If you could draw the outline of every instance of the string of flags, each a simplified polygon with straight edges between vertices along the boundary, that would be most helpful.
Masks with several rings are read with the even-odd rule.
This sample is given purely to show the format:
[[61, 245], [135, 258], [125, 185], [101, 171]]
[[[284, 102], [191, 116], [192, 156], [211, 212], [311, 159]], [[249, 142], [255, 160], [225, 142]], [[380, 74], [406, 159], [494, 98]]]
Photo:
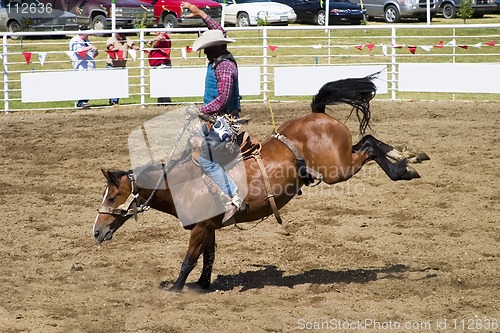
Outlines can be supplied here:
[[[415, 54], [418, 47], [427, 52], [429, 52], [434, 48], [443, 48], [444, 46], [453, 47], [458, 47], [463, 49], [467, 49], [471, 47], [476, 48], [480, 48], [483, 46], [495, 46], [499, 45], [495, 41], [481, 42], [471, 45], [457, 44], [455, 40], [453, 40], [445, 44], [442, 40], [436, 44], [432, 45], [422, 45], [418, 46], [416, 45], [394, 44], [389, 45], [383, 44], [376, 45], [372, 43], [355, 45], [337, 45], [330, 46], [341, 48], [347, 50], [352, 47], [353, 47], [361, 51], [366, 47], [371, 53], [375, 47], [381, 47], [382, 52], [384, 56], [388, 55], [387, 51], [389, 47], [390, 48], [400, 49], [406, 47], [410, 53]], [[278, 47], [278, 46], [271, 45], [267, 48], [273, 53]], [[312, 45], [312, 48], [316, 49], [320, 49], [323, 47], [320, 43], [316, 45]]]
[[[411, 54], [416, 54], [417, 49], [419, 48], [429, 53], [434, 48], [442, 49], [444, 47], [458, 47], [463, 49], [487, 47], [500, 46], [495, 40], [468, 45], [464, 44], [457, 44], [455, 38], [449, 42], [445, 43], [442, 41], [432, 45], [420, 45], [390, 44], [392, 45], [380, 44], [376, 45], [372, 43], [353, 45], [336, 45], [330, 46], [340, 48], [347, 50], [350, 48], [355, 48], [361, 51], [366, 48], [371, 52], [377, 47], [380, 47], [384, 56], [387, 56], [389, 48], [401, 49], [406, 47]], [[107, 50], [107, 52], [112, 58], [122, 60], [125, 58], [122, 50], [113, 51]], [[71, 60], [77, 53], [81, 57], [86, 57], [86, 51], [81, 52], [69, 51], [64, 51]], [[187, 46], [181, 49], [181, 55], [183, 59], [187, 59], [187, 54], [193, 51], [190, 46]], [[38, 52], [38, 60], [43, 67], [47, 56], [47, 52]], [[22, 52], [26, 62], [26, 64], [30, 64], [33, 52]], [[137, 59], [137, 51], [129, 48], [128, 53], [135, 62]], [[271, 52], [275, 52], [280, 47], [275, 45], [270, 45], [267, 47]], [[311, 47], [315, 49], [320, 49], [323, 47], [320, 43]], [[170, 53], [170, 49], [161, 49], [164, 53], [168, 54]], [[142, 49], [145, 53], [149, 53], [152, 49], [146, 49]], [[3, 59], [3, 55], [0, 52], [0, 59]]]

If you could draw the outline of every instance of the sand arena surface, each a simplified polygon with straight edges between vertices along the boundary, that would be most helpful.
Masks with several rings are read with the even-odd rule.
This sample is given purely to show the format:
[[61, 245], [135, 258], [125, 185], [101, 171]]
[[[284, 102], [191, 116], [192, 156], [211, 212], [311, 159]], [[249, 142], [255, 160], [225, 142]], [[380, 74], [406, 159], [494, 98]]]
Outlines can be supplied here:
[[[291, 235], [283, 235], [273, 216], [245, 232], [231, 226], [217, 232], [217, 254], [210, 292], [199, 294], [190, 289], [181, 294], [172, 294], [159, 289], [159, 282], [176, 278], [187, 247], [189, 232], [182, 229], [173, 217], [154, 211], [141, 215], [138, 222], [130, 220], [116, 233], [112, 241], [97, 246], [92, 237], [92, 227], [105, 185], [100, 167], [129, 169], [127, 137], [141, 123], [165, 112], [163, 108], [116, 108], [70, 112], [38, 113], [22, 112], [0, 116], [2, 173], [0, 191], [3, 219], [0, 241], [0, 333], [28, 332], [298, 332], [320, 328], [324, 331], [353, 332], [377, 332], [399, 327], [406, 332], [488, 332], [500, 330], [499, 245], [500, 240], [499, 205], [499, 104], [474, 102], [401, 102], [373, 101], [372, 106], [374, 136], [392, 145], [407, 143], [426, 152], [432, 159], [415, 167], [423, 178], [406, 182], [392, 182], [374, 162], [369, 163], [352, 180], [333, 186], [322, 185], [304, 189], [304, 194], [292, 200], [280, 213], [288, 223]], [[267, 106], [244, 104], [244, 111], [253, 120], [245, 129], [262, 140], [273, 131]], [[273, 104], [277, 124], [310, 112], [307, 103]], [[328, 112], [344, 122], [350, 110], [335, 105]], [[198, 280], [201, 262], [189, 277], [188, 284]], [[354, 116], [346, 123], [353, 132], [358, 128]], [[240, 225], [246, 229], [253, 227], [254, 223]]]

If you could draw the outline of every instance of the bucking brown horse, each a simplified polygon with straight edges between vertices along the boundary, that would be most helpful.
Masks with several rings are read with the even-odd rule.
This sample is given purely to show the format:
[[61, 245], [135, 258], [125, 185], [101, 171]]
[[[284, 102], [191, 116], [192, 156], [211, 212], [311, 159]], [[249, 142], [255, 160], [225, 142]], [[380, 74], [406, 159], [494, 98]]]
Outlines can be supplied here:
[[[350, 131], [345, 125], [324, 112], [326, 104], [345, 103], [350, 104], [357, 113], [362, 136], [370, 123], [369, 101], [375, 96], [374, 75], [363, 78], [353, 78], [329, 82], [322, 87], [311, 103], [312, 112], [299, 118], [287, 121], [248, 158], [243, 159], [245, 175], [238, 172], [231, 174], [235, 181], [246, 179], [249, 191], [244, 199], [245, 207], [236, 214], [229, 224], [257, 221], [273, 214], [279, 219], [279, 209], [285, 205], [296, 195], [301, 193], [301, 188], [316, 180], [329, 184], [346, 181], [354, 175], [369, 161], [375, 161], [391, 180], [409, 180], [420, 177], [417, 172], [408, 166], [408, 161], [395, 148], [378, 140], [370, 135], [364, 135], [359, 142], [353, 145]], [[102, 171], [108, 182], [93, 229], [93, 235], [98, 244], [111, 239], [118, 228], [131, 217], [136, 217], [146, 206], [178, 217], [172, 184], [168, 183], [162, 188], [153, 185], [160, 179], [167, 179], [166, 174], [187, 178], [193, 173], [200, 172], [199, 166], [189, 157], [172, 166], [152, 165], [143, 168], [140, 173], [132, 171]], [[187, 252], [178, 277], [170, 289], [178, 292], [182, 290], [190, 273], [203, 254], [203, 266], [201, 275], [196, 283], [204, 290], [210, 287], [212, 269], [215, 257], [215, 231], [223, 227], [223, 213], [187, 226], [191, 232]], [[197, 203], [210, 192], [206, 186], [193, 186], [184, 191], [184, 196], [175, 200], [181, 200], [193, 210], [204, 210]]]

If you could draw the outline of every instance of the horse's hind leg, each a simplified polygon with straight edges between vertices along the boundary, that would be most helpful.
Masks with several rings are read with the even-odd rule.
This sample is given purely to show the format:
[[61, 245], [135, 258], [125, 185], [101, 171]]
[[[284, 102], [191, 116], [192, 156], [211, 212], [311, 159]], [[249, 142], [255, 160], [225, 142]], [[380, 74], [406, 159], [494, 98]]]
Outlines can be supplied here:
[[377, 163], [392, 180], [409, 180], [415, 178], [420, 178], [419, 174], [412, 168], [408, 166], [408, 161], [403, 158], [398, 159], [394, 164], [386, 157], [398, 150], [393, 147], [378, 140], [371, 135], [367, 135], [362, 138], [359, 143], [353, 146], [353, 153], [358, 153], [362, 152], [366, 153], [369, 158]]

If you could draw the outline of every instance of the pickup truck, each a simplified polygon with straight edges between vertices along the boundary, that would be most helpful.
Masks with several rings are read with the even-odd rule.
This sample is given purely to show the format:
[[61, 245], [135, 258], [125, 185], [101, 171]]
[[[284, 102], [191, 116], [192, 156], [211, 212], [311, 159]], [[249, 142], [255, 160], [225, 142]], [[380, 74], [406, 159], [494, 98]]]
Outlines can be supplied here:
[[[182, 1], [180, 0], [144, 0], [154, 6], [154, 13], [157, 23], [161, 23], [167, 28], [190, 27], [203, 26], [204, 24], [200, 18], [185, 18], [190, 13], [188, 9], [181, 10], [180, 5]], [[222, 14], [222, 6], [220, 3], [210, 0], [190, 0], [189, 2], [197, 6], [217, 21], [220, 22]]]

